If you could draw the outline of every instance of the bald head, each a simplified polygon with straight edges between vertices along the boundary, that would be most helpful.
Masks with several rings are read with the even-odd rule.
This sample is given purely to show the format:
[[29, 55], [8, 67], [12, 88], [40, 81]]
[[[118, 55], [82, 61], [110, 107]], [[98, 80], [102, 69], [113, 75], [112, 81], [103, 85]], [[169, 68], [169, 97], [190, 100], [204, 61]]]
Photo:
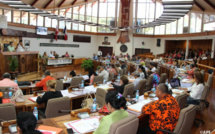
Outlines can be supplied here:
[[160, 98], [164, 95], [167, 94], [172, 94], [172, 90], [169, 90], [167, 85], [163, 83], [162, 83], [158, 85], [156, 91], [155, 92], [157, 97]]

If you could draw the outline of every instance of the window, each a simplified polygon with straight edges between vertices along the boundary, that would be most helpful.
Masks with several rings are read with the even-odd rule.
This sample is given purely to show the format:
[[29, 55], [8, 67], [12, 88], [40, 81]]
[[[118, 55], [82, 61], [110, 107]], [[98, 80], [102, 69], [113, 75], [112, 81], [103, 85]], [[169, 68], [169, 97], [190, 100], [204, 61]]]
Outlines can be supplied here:
[[21, 12], [19, 11], [13, 11], [13, 22], [16, 23], [20, 23], [21, 21], [20, 20], [21, 16]]
[[65, 21], [67, 30], [71, 30], [71, 22], [66, 22]]
[[59, 22], [55, 19], [52, 19], [52, 28], [56, 28], [56, 27], [58, 23]]
[[191, 13], [191, 18], [190, 22], [191, 20], [190, 25], [190, 33], [201, 32], [202, 17], [202, 14], [198, 13]]
[[204, 24], [203, 31], [210, 31], [215, 30], [215, 15], [211, 14], [213, 15], [208, 14], [204, 14]]
[[9, 10], [4, 10], [4, 15], [7, 16], [7, 21], [10, 22], [11, 22], [11, 11]]
[[177, 34], [182, 34], [183, 32], [183, 19], [184, 21], [183, 16], [182, 18], [178, 20], [178, 27]]
[[36, 26], [37, 22], [36, 24], [37, 20], [37, 16], [33, 14], [30, 14], [30, 25]]
[[69, 9], [66, 9], [65, 13], [66, 11], [66, 17], [68, 18], [72, 18], [72, 8], [67, 8]]
[[59, 29], [64, 29], [65, 27], [65, 21], [59, 21]]
[[210, 31], [215, 30], [215, 22], [212, 22], [204, 24], [204, 31]]
[[22, 12], [24, 11], [21, 12], [22, 18], [21, 24], [22, 22], [22, 24], [26, 24], [27, 26], [28, 22], [28, 12]]
[[45, 27], [51, 27], [51, 19], [47, 17], [45, 17]]
[[161, 35], [165, 34], [165, 25], [160, 25], [162, 26], [156, 26], [155, 29], [155, 34], [157, 35]]
[[44, 17], [43, 16], [39, 16], [38, 14], [37, 26], [39, 26], [43, 27], [44, 25]]

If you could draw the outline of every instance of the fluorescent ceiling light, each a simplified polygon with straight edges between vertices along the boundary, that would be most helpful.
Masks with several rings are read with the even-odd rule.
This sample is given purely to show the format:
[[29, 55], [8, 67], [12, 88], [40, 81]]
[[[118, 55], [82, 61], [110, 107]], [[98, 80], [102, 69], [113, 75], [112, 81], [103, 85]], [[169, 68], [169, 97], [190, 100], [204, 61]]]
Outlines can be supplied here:
[[164, 8], [177, 8], [175, 9], [180, 8], [191, 8], [193, 6], [191, 5], [185, 5], [181, 4], [183, 5], [164, 5]]

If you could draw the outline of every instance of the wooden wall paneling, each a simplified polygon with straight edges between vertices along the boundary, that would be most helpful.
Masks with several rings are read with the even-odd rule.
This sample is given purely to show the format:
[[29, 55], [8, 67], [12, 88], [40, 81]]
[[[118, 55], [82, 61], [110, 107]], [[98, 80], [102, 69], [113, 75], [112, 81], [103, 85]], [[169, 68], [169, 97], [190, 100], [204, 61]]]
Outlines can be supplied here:
[[212, 89], [215, 90], [215, 77], [214, 75], [212, 85]]
[[24, 55], [20, 55], [19, 58], [20, 63], [18, 64], [20, 65], [19, 68], [19, 73], [26, 73], [26, 68], [27, 70], [26, 65], [26, 60], [27, 58], [26, 57], [28, 56]]
[[[4, 66], [5, 68], [3, 73], [8, 72], [10, 72], [9, 63], [8, 59], [11, 57], [7, 55], [8, 56], [4, 56], [5, 60], [4, 58], [5, 62], [4, 64], [6, 65]], [[3, 64], [2, 63], [2, 65], [3, 65]]]
[[166, 40], [165, 45], [165, 52], [172, 51], [176, 50], [177, 48], [181, 49], [186, 50], [186, 46], [187, 42], [186, 40]]
[[206, 39], [204, 40], [189, 40], [189, 49], [194, 49], [198, 50], [198, 48], [199, 48], [205, 51], [209, 49], [212, 50], [212, 39]]
[[38, 59], [38, 55], [33, 55], [33, 59], [32, 60], [33, 64], [32, 65], [33, 71], [37, 70], [38, 68], [38, 64], [36, 60]]
[[204, 80], [206, 84], [208, 79], [208, 78], [210, 74], [209, 73], [205, 73], [205, 75]]

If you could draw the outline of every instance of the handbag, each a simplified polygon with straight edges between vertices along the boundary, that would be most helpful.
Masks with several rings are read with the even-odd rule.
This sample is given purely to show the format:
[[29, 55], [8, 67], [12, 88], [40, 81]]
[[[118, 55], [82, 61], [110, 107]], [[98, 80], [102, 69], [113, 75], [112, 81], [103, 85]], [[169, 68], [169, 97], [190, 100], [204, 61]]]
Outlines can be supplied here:
[[21, 89], [19, 87], [17, 91], [15, 91], [15, 92], [11, 98], [11, 101], [14, 102], [24, 102], [25, 101], [23, 93]]
[[95, 97], [95, 93], [91, 92], [89, 94], [88, 92], [85, 98], [82, 102], [81, 106], [83, 107], [81, 108], [90, 108], [90, 105], [92, 105], [94, 100], [91, 94], [94, 94]]

